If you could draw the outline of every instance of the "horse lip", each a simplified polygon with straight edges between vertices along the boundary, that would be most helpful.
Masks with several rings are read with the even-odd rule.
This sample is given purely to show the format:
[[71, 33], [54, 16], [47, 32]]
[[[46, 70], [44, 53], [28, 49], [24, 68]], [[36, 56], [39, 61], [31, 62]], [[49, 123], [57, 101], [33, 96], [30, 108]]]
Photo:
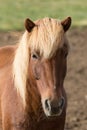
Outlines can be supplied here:
[[55, 114], [51, 112], [45, 113], [48, 118], [50, 118], [53, 117], [51, 118], [57, 117], [61, 115], [63, 110], [61, 108], [58, 113]]

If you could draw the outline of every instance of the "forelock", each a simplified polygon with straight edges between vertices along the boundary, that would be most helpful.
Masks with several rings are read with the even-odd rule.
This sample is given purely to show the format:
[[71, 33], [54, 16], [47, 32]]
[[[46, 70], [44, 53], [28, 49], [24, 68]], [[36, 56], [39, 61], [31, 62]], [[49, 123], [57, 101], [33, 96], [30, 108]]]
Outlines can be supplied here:
[[48, 18], [44, 18], [44, 19], [37, 21], [36, 22], [36, 26], [33, 30], [30, 37], [29, 42], [29, 46], [32, 51], [39, 51], [40, 55], [43, 55], [44, 58], [49, 58], [53, 56], [58, 49], [59, 48], [63, 46], [64, 38], [64, 31], [60, 21], [59, 21], [55, 19]]

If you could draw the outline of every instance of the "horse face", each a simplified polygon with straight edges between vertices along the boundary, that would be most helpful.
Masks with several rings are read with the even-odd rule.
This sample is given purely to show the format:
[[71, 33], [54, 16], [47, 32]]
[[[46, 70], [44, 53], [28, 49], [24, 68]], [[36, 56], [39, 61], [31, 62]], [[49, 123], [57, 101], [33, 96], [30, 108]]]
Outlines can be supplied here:
[[[42, 104], [43, 109], [45, 114], [47, 115], [45, 116], [57, 116], [61, 115], [62, 112], [65, 104], [64, 92], [63, 85], [64, 80], [66, 73], [66, 67], [67, 53], [68, 53], [64, 47], [60, 49], [59, 49], [55, 55], [51, 58], [49, 59], [45, 59], [38, 54], [34, 52], [34, 53], [31, 54], [30, 62], [31, 66], [32, 77], [34, 78], [37, 85], [38, 90], [41, 98]], [[66, 46], [65, 44], [64, 46]]]

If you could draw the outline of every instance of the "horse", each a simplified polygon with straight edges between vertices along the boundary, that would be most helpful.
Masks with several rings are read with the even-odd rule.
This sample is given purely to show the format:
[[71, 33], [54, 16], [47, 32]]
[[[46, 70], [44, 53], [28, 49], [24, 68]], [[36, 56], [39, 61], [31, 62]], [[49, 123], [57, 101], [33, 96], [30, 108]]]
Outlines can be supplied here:
[[66, 93], [64, 87], [64, 80], [66, 75], [67, 67], [67, 57], [69, 50], [69, 44], [66, 35], [67, 30], [70, 28], [71, 22], [71, 17], [67, 17], [66, 19], [60, 21], [60, 20], [55, 19], [46, 17], [47, 18], [40, 19], [33, 22], [33, 21], [28, 18], [26, 18], [25, 23], [25, 31], [19, 41], [16, 45], [9, 45], [2, 47], [0, 47], [0, 125], [1, 129], [6, 130], [64, 130], [65, 121], [66, 117], [67, 99]]

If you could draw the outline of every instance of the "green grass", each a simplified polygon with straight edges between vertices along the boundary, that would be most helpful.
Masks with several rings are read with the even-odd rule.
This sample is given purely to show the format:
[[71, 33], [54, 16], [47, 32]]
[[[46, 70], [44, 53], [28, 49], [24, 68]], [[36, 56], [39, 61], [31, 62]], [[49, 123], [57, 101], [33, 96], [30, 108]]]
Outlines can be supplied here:
[[62, 19], [66, 18], [67, 16], [71, 16], [73, 21], [72, 24], [72, 26], [82, 26], [87, 25], [87, 0], [0, 0], [0, 30], [23, 30], [24, 28], [24, 22], [25, 18], [29, 17], [30, 18], [33, 20], [39, 19], [40, 18], [47, 17], [47, 16], [55, 18]]

